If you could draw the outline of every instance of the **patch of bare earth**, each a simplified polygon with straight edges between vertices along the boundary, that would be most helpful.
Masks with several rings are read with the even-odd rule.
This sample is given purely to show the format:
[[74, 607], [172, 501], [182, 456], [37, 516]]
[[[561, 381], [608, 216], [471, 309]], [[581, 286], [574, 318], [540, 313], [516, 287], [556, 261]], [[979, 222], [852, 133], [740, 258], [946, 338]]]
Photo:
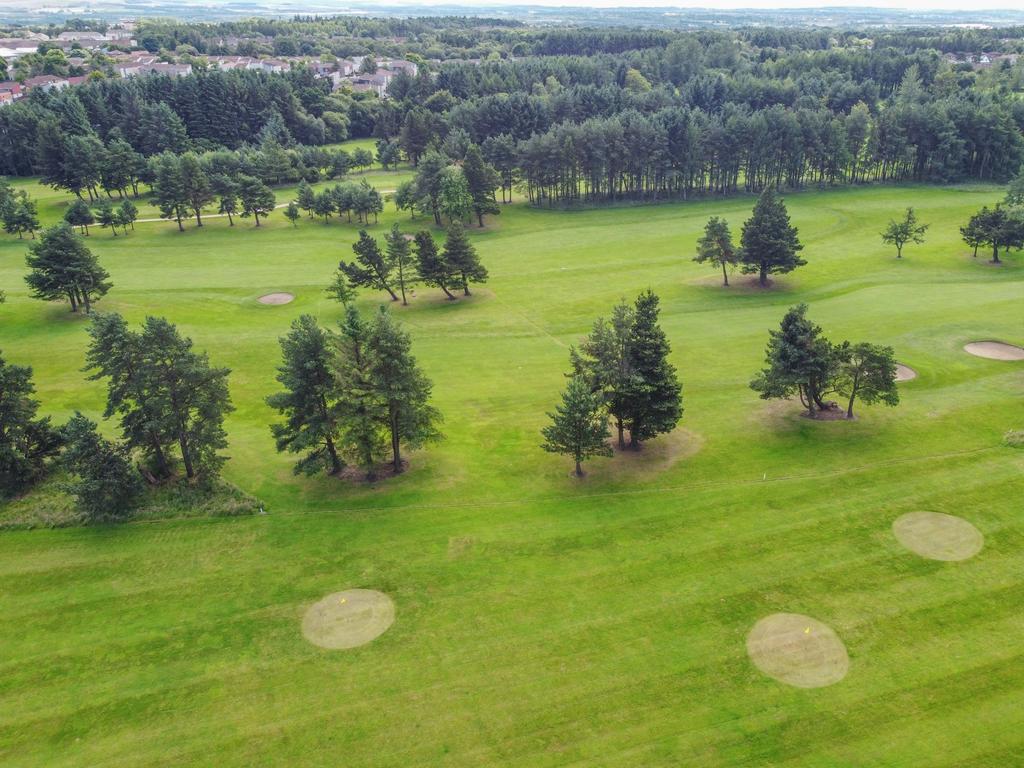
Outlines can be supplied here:
[[917, 372], [913, 369], [901, 363], [896, 363], [896, 372], [895, 381], [899, 382], [912, 380], [917, 378]]
[[392, 625], [395, 615], [395, 605], [388, 596], [375, 590], [351, 589], [330, 594], [308, 608], [302, 619], [302, 633], [308, 641], [320, 647], [333, 650], [351, 649], [370, 642], [382, 634]]
[[692, 456], [699, 452], [705, 440], [698, 434], [686, 429], [679, 428], [670, 433], [642, 443], [639, 449], [626, 448], [621, 450], [618, 446], [617, 439], [613, 437], [611, 443], [614, 453], [610, 464], [606, 465], [612, 473], [647, 474], [656, 474], [666, 471], [679, 461]]
[[828, 686], [840, 681], [848, 674], [849, 660], [844, 643], [829, 626], [808, 616], [790, 613], [775, 613], [760, 619], [748, 635], [746, 645], [749, 656], [757, 668], [774, 679], [801, 688], [814, 688]]
[[978, 341], [966, 344], [963, 349], [970, 354], [983, 358], [1001, 361], [1024, 361], [1024, 348], [998, 341]]
[[258, 302], [265, 305], [275, 305], [273, 306], [288, 304], [294, 300], [294, 294], [283, 292], [276, 292], [264, 295], [258, 298]]
[[905, 548], [925, 558], [943, 561], [959, 561], [967, 559], [978, 553], [983, 548], [984, 538], [980, 531], [968, 521], [956, 516], [936, 512], [920, 511], [905, 514], [895, 520], [892, 525], [893, 534]]

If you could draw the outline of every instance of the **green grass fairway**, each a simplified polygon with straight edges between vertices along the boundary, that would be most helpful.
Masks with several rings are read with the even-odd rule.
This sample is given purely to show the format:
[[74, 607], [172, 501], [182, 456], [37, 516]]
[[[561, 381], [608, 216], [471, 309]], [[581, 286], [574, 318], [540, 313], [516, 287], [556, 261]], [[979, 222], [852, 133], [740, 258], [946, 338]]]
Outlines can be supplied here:
[[[408, 473], [372, 487], [291, 475], [291, 457], [275, 454], [264, 397], [276, 388], [277, 340], [301, 312], [333, 325], [342, 312], [322, 291], [357, 235], [355, 225], [301, 222], [295, 230], [278, 214], [260, 229], [219, 219], [180, 235], [172, 223], [142, 224], [129, 238], [97, 233], [89, 239], [116, 285], [99, 306], [140, 322], [147, 313], [166, 316], [233, 374], [228, 480], [265, 501], [268, 515], [0, 533], [0, 766], [395, 766], [808, 766], [1011, 766], [1024, 754], [1024, 453], [1002, 443], [1007, 430], [1024, 428], [1024, 364], [983, 360], [961, 351], [967, 341], [993, 338], [1024, 346], [1024, 255], [1010, 254], [1001, 268], [970, 256], [957, 231], [971, 212], [1002, 197], [996, 187], [910, 187], [791, 194], [786, 198], [810, 264], [768, 290], [719, 287], [720, 273], [691, 262], [697, 237], [710, 214], [726, 215], [736, 234], [754, 199], [562, 212], [508, 206], [485, 232], [471, 232], [492, 278], [470, 301], [444, 302], [436, 290], [419, 289], [409, 308], [395, 307], [434, 386], [447, 440], [413, 456]], [[593, 460], [582, 483], [572, 479], [570, 461], [540, 451], [538, 433], [564, 384], [569, 349], [613, 303], [649, 287], [662, 297], [662, 318], [684, 386], [683, 432], [650, 443], [643, 459]], [[830, 337], [890, 344], [919, 377], [902, 385], [900, 408], [860, 407], [858, 421], [808, 422], [797, 404], [764, 403], [746, 385], [762, 364], [767, 332], [800, 300]], [[105, 385], [83, 380], [85, 323], [61, 307], [29, 299], [23, 282], [25, 242], [0, 239], [0, 347], [8, 360], [34, 366], [39, 398], [57, 422], [79, 409], [98, 419]], [[746, 656], [746, 634], [771, 613], [805, 614], [833, 628], [850, 655], [845, 680], [817, 690], [789, 687], [759, 672]], [[325, 651], [302, 638], [304, 610], [328, 594], [356, 588], [384, 591], [395, 603], [395, 624], [370, 644], [346, 651]], [[892, 520], [914, 510], [964, 517], [985, 536], [982, 552], [963, 562], [928, 561], [902, 548], [891, 531]], [[899, 262], [877, 233], [908, 204], [930, 225], [925, 246], [909, 246]], [[295, 293], [294, 303], [270, 308], [255, 300], [273, 290]], [[390, 203], [376, 235], [397, 219]], [[370, 311], [382, 298], [364, 293], [360, 306]]]

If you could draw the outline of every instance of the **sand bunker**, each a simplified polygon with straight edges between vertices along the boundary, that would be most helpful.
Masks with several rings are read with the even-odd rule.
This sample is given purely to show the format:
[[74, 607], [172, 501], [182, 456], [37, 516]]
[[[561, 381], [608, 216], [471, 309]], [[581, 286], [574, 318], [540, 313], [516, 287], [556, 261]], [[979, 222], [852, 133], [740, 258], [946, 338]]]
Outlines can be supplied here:
[[944, 561], [958, 561], [968, 559], [981, 550], [984, 540], [980, 531], [967, 521], [958, 517], [941, 513], [923, 511], [905, 514], [894, 521], [892, 528], [894, 535], [901, 544], [911, 551], [925, 558]]
[[997, 341], [980, 341], [968, 343], [964, 346], [964, 350], [973, 355], [988, 359], [1004, 361], [1019, 361], [1024, 360], [1024, 348]]
[[349, 649], [369, 643], [388, 629], [394, 621], [395, 611], [394, 602], [386, 595], [375, 590], [353, 589], [331, 594], [309, 607], [302, 620], [302, 631], [307, 640], [314, 644], [327, 649]]
[[258, 300], [261, 304], [270, 305], [280, 305], [287, 304], [293, 301], [294, 297], [292, 294], [284, 292], [277, 292], [261, 296]]
[[763, 672], [774, 679], [801, 688], [814, 688], [827, 686], [838, 682], [844, 678], [849, 668], [849, 659], [843, 642], [830, 627], [808, 616], [788, 613], [776, 613], [763, 618], [757, 622], [747, 638], [747, 651], [754, 664]]
[[899, 382], [904, 381], [908, 381], [917, 378], [917, 372], [908, 366], [898, 363], [896, 365], [896, 372], [895, 381]]

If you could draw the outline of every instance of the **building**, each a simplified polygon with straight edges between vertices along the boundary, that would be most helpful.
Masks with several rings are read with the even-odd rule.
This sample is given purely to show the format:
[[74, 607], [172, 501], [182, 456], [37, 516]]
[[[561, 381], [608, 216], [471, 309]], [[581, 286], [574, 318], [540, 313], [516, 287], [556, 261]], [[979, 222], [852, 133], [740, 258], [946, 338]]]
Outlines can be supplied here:
[[33, 90], [38, 88], [43, 91], [60, 90], [68, 87], [70, 82], [65, 78], [60, 78], [50, 75], [43, 75], [35, 77], [29, 78], [24, 81], [23, 86], [25, 91]]

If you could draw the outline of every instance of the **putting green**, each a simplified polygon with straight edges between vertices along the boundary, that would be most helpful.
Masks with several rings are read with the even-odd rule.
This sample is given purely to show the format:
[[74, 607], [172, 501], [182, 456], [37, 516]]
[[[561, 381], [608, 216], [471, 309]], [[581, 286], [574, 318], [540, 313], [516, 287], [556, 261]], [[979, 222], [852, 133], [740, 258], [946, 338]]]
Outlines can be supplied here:
[[808, 616], [790, 613], [776, 613], [763, 618], [757, 622], [747, 638], [747, 649], [752, 662], [765, 674], [781, 682], [801, 688], [819, 688], [837, 683], [846, 676], [849, 666], [849, 659], [844, 643], [829, 626]]
[[308, 641], [323, 648], [335, 650], [354, 648], [370, 642], [385, 632], [393, 623], [395, 615], [394, 603], [388, 596], [375, 590], [351, 589], [330, 594], [308, 608], [302, 620], [302, 632]]
[[904, 514], [893, 522], [892, 529], [895, 536], [902, 545], [911, 551], [925, 558], [946, 561], [958, 561], [967, 559], [978, 553], [983, 545], [983, 536], [977, 528], [964, 519], [943, 513], [921, 511]]

